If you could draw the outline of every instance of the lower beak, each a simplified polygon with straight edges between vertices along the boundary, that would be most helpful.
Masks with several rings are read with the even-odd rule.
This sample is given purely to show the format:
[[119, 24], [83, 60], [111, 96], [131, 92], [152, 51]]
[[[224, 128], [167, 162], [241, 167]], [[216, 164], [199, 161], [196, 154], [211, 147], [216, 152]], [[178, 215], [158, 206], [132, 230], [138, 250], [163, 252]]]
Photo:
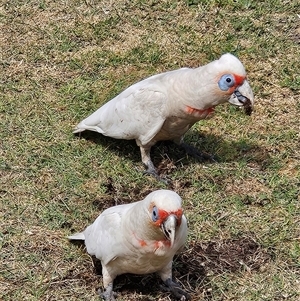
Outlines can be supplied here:
[[166, 220], [161, 226], [163, 232], [166, 238], [166, 239], [170, 241], [170, 246], [172, 247], [174, 243], [175, 237], [176, 227], [177, 223], [177, 219], [175, 215], [170, 215]]
[[246, 114], [249, 115], [252, 113], [254, 104], [254, 98], [252, 90], [247, 80], [245, 80], [242, 86], [241, 86], [236, 90], [234, 92], [229, 100], [229, 102], [235, 105], [239, 106], [243, 106]]

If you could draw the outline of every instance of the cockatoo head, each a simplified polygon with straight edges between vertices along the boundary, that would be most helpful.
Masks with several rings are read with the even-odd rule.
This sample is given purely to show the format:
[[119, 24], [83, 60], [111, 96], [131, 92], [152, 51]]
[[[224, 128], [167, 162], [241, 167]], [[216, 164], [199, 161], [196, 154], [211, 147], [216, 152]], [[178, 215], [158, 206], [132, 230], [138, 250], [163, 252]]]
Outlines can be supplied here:
[[231, 54], [228, 53], [221, 56], [219, 60], [213, 62], [215, 70], [222, 70], [217, 73], [216, 79], [218, 86], [219, 90], [214, 92], [230, 95], [229, 102], [232, 104], [239, 106], [244, 106], [245, 112], [249, 115], [251, 114], [254, 103], [254, 98], [252, 90], [246, 78], [246, 72], [243, 65], [238, 58]]
[[162, 234], [170, 243], [171, 248], [174, 243], [176, 234], [176, 230], [180, 227], [182, 220], [183, 214], [183, 210], [181, 207], [181, 200], [180, 196], [176, 193], [172, 191], [168, 190], [158, 190], [151, 193], [146, 197], [145, 201], [147, 202], [148, 216], [149, 220], [148, 221], [149, 228], [154, 232]]

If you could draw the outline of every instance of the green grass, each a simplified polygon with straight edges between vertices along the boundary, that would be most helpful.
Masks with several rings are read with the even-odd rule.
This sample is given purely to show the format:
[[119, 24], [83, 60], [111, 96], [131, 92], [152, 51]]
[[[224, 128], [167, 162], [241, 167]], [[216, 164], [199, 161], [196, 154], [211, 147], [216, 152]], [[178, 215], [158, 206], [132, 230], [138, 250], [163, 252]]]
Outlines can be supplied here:
[[[84, 249], [69, 243], [66, 238], [72, 232], [81, 230], [95, 219], [101, 211], [112, 205], [140, 200], [149, 192], [166, 186], [153, 178], [144, 176], [139, 151], [134, 142], [120, 141], [91, 134], [86, 140], [73, 136], [72, 129], [78, 122], [131, 84], [153, 74], [186, 66], [195, 67], [217, 58], [224, 52], [231, 52], [239, 57], [247, 69], [249, 81], [255, 93], [255, 111], [251, 117], [246, 116], [239, 110], [228, 105], [218, 107], [214, 118], [197, 123], [186, 135], [186, 141], [203, 151], [214, 154], [219, 159], [218, 163], [200, 163], [178, 151], [173, 145], [162, 143], [153, 148], [153, 158], [160, 171], [173, 180], [170, 188], [181, 194], [190, 228], [186, 251], [175, 261], [174, 275], [192, 294], [193, 300], [298, 301], [300, 296], [300, 210], [299, 91], [300, 85], [299, 68], [299, 5], [298, 1], [159, 1], [24, 1], [14, 0], [0, 4], [1, 48], [0, 65], [0, 300], [100, 300], [95, 291], [101, 286], [101, 280]], [[125, 276], [116, 281], [119, 300], [169, 300], [168, 295], [152, 288], [160, 283], [155, 277], [133, 278]], [[246, 244], [250, 241], [256, 242], [252, 249]]]

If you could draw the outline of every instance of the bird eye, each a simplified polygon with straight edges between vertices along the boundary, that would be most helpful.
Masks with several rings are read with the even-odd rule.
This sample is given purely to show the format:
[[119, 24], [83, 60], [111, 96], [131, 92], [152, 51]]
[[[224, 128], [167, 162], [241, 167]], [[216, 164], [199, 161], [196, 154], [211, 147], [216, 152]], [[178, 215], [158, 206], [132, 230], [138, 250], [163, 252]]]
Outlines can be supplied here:
[[234, 78], [231, 74], [227, 74], [223, 75], [220, 79], [218, 83], [219, 87], [222, 91], [226, 91], [230, 88], [234, 86], [235, 83]]
[[152, 219], [155, 223], [159, 218], [158, 210], [156, 206], [154, 206], [152, 212]]

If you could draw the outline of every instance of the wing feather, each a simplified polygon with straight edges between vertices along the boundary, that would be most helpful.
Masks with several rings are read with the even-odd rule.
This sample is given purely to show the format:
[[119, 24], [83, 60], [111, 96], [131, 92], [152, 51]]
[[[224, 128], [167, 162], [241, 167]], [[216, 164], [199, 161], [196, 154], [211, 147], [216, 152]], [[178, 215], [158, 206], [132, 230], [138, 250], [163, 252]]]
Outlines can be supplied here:
[[84, 232], [85, 239], [85, 243], [87, 250], [90, 255], [94, 255], [102, 261], [105, 265], [112, 260], [120, 256], [123, 256], [124, 248], [124, 238], [122, 234], [121, 221], [127, 213], [128, 209], [132, 207], [136, 203], [130, 203], [132, 204], [127, 204], [115, 206], [107, 209], [99, 215], [92, 225], [88, 226]]
[[166, 101], [167, 101], [166, 95], [162, 89], [153, 85], [140, 82], [132, 86], [104, 105], [88, 117], [78, 124], [74, 132], [79, 132], [85, 130], [97, 131], [103, 135], [119, 139], [138, 139], [144, 144], [150, 141], [161, 128], [165, 120]]

